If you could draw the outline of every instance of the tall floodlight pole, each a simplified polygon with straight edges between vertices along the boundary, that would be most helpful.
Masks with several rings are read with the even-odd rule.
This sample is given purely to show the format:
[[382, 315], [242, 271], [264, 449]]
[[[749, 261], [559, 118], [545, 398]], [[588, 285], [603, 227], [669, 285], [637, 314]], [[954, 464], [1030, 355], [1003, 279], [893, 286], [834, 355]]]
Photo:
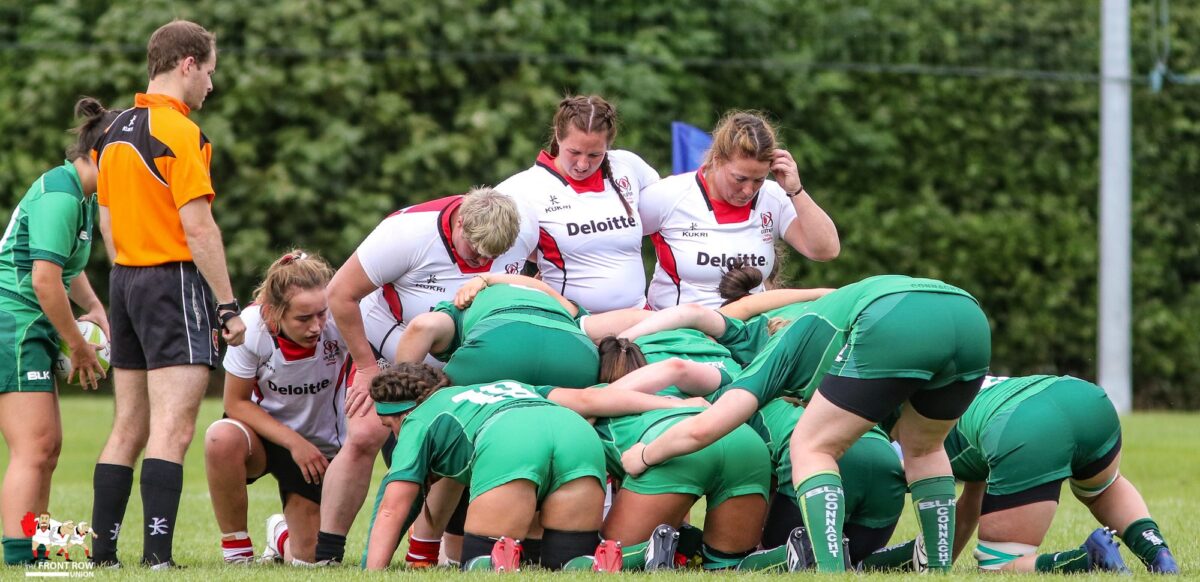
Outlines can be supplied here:
[[1102, 0], [1101, 108], [1100, 229], [1098, 380], [1119, 412], [1126, 413], [1131, 409], [1132, 396], [1131, 349], [1131, 113], [1129, 0]]

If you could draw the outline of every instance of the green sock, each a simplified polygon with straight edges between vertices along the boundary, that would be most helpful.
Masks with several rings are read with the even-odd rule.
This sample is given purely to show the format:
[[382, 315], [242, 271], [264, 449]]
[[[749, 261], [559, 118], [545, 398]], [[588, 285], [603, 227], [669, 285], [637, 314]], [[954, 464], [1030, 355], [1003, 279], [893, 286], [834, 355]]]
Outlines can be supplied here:
[[492, 571], [493, 569], [492, 561], [490, 556], [479, 556], [467, 562], [462, 568], [465, 571]]
[[1037, 556], [1035, 564], [1035, 571], [1042, 572], [1065, 573], [1084, 572], [1091, 570], [1091, 562], [1084, 547], [1050, 554], [1042, 554]]
[[19, 565], [33, 563], [34, 559], [31, 545], [32, 541], [32, 537], [14, 538], [5, 536], [2, 540], [4, 563], [7, 565]]
[[649, 541], [631, 545], [622, 548], [622, 571], [633, 570], [640, 570], [644, 569], [645, 563], [645, 552], [649, 545]]
[[742, 560], [748, 556], [751, 552], [727, 553], [712, 548], [705, 544], [701, 549], [702, 566], [705, 571], [719, 570], [724, 570], [737, 568]]
[[786, 566], [787, 546], [783, 545], [772, 549], [754, 552], [742, 559], [736, 568], [739, 570], [756, 571], [771, 570], [783, 570]]
[[590, 572], [594, 570], [596, 561], [594, 556], [578, 556], [567, 561], [560, 570], [565, 571], [586, 571]]
[[862, 563], [863, 570], [874, 571], [913, 571], [913, 556], [916, 543], [915, 539], [903, 543], [879, 549], [865, 558]]
[[845, 559], [842, 542], [845, 513], [845, 499], [842, 481], [839, 474], [834, 471], [823, 471], [809, 476], [796, 487], [797, 499], [812, 544], [818, 572], [845, 572]]
[[1151, 518], [1147, 517], [1136, 521], [1128, 526], [1121, 536], [1126, 545], [1144, 564], [1148, 565], [1156, 556], [1160, 547], [1168, 547], [1157, 523]]
[[949, 571], [952, 565], [955, 517], [955, 485], [953, 476], [940, 476], [923, 479], [910, 484], [910, 490], [920, 529], [927, 552], [928, 569], [935, 571]]

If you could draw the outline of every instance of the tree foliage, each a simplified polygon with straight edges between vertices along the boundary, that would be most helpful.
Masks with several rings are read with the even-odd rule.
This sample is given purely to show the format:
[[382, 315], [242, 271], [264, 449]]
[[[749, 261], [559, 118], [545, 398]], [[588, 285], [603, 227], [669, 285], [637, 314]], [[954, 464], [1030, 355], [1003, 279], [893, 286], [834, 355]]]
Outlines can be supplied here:
[[[668, 122], [677, 118], [707, 128], [728, 108], [762, 109], [778, 122], [783, 140], [799, 160], [805, 184], [838, 223], [844, 254], [831, 264], [790, 261], [789, 274], [795, 284], [840, 285], [872, 274], [894, 272], [942, 278], [970, 290], [981, 300], [994, 325], [994, 368], [1001, 373], [1055, 372], [1094, 377], [1096, 342], [1099, 2], [966, 0], [960, 2], [792, 0], [721, 0], [668, 2], [547, 0], [406, 2], [286, 0], [268, 3], [56, 0], [0, 8], [0, 214], [7, 214], [32, 180], [59, 158], [73, 101], [84, 93], [123, 107], [145, 86], [144, 45], [151, 31], [172, 17], [192, 18], [217, 33], [221, 52], [212, 96], [195, 117], [214, 143], [215, 212], [224, 231], [232, 276], [243, 299], [270, 260], [294, 244], [319, 251], [336, 264], [344, 260], [383, 215], [407, 204], [498, 181], [528, 165], [547, 138], [550, 114], [564, 92], [598, 92], [619, 103], [623, 130], [617, 141], [665, 171], [670, 161]], [[1154, 64], [1151, 0], [1133, 1], [1134, 78], [1134, 348], [1137, 395], [1141, 405], [1200, 406], [1200, 342], [1190, 325], [1200, 319], [1200, 147], [1200, 88], [1170, 85], [1154, 94], [1142, 79]], [[1200, 26], [1200, 7], [1173, 5], [1171, 67], [1186, 73], [1200, 70], [1195, 38], [1182, 33]], [[92, 276], [104, 281], [104, 257], [97, 251]]]

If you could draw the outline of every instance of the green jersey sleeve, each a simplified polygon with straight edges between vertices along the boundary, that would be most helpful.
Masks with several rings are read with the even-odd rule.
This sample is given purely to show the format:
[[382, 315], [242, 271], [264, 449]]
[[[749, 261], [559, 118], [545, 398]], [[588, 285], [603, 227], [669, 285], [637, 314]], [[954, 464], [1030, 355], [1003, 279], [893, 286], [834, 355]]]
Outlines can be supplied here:
[[461, 345], [462, 339], [464, 335], [464, 320], [466, 311], [456, 307], [452, 301], [443, 301], [435, 305], [431, 311], [444, 313], [450, 316], [454, 323], [454, 335], [445, 351], [437, 354], [431, 354], [440, 361], [446, 362]]
[[827, 320], [819, 317], [805, 316], [793, 322], [773, 336], [759, 353], [729, 385], [729, 389], [742, 389], [750, 392], [758, 399], [760, 408], [779, 396], [790, 395], [807, 400], [818, 382], [830, 356], [831, 349], [836, 350], [839, 333]]
[[57, 192], [47, 192], [27, 201], [25, 209], [29, 217], [29, 249], [31, 259], [49, 261], [64, 267], [72, 253], [75, 242], [79, 234], [76, 230], [80, 222], [81, 205], [77, 197], [67, 193]]
[[420, 483], [424, 483], [429, 473], [430, 461], [434, 452], [433, 435], [428, 421], [411, 413], [402, 424], [392, 456], [391, 468], [384, 479], [384, 485], [390, 482], [400, 480]]

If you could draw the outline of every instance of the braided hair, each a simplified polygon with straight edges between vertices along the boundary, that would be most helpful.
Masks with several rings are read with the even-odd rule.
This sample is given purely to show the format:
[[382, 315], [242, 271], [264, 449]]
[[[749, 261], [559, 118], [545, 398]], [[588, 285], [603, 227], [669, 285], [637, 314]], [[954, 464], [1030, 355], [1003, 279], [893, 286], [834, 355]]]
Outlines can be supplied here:
[[[555, 157], [559, 155], [559, 137], [567, 135], [572, 128], [587, 133], [605, 132], [607, 146], [611, 147], [617, 134], [617, 116], [615, 107], [602, 98], [594, 95], [588, 96], [577, 95], [566, 97], [560, 101], [553, 120], [550, 142], [548, 148], [550, 155]], [[633, 217], [633, 209], [614, 179], [609, 158], [606, 154], [598, 170], [603, 178], [609, 183], [620, 199], [628, 217]]]
[[412, 401], [419, 405], [435, 392], [450, 385], [450, 381], [444, 372], [424, 363], [399, 363], [373, 378], [370, 388], [370, 397], [377, 402], [389, 402]]

